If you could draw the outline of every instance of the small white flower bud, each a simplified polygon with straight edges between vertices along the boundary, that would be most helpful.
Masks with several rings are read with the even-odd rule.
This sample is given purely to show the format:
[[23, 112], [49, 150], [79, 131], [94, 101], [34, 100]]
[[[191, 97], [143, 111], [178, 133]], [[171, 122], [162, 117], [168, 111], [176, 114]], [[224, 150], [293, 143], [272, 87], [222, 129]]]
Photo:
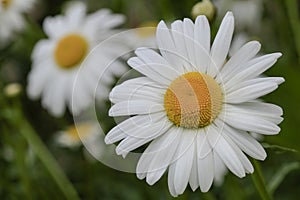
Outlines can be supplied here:
[[216, 14], [216, 10], [214, 4], [209, 0], [201, 0], [203, 1], [199, 2], [193, 6], [191, 13], [192, 17], [195, 18], [200, 15], [205, 15], [211, 23], [214, 19]]
[[21, 84], [17, 83], [11, 83], [4, 87], [4, 94], [8, 97], [12, 97], [10, 98], [18, 96], [21, 92], [22, 91], [22, 87]]

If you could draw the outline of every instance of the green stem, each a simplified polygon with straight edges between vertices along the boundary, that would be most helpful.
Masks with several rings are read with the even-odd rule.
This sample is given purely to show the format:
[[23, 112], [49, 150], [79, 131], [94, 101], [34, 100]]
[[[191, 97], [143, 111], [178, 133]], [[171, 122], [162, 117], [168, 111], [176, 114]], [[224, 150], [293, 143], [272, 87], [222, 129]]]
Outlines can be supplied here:
[[31, 147], [37, 156], [41, 161], [49, 172], [53, 178], [56, 183], [59, 187], [67, 199], [73, 200], [77, 200], [81, 199], [79, 198], [77, 193], [58, 164], [55, 159], [38, 136], [37, 135], [30, 125], [29, 125], [27, 121], [23, 120], [22, 119], [21, 126], [21, 132], [22, 134], [26, 139], [28, 143]]
[[289, 18], [290, 24], [292, 29], [295, 42], [297, 52], [298, 56], [298, 61], [300, 65], [300, 39], [299, 34], [300, 36], [300, 27], [299, 14], [298, 9], [297, 0], [286, 0], [284, 1], [287, 9], [287, 13]]
[[208, 200], [215, 200], [215, 198], [213, 194], [211, 194], [213, 193], [209, 191], [205, 193], [203, 193], [203, 199]]
[[22, 107], [18, 99], [14, 99], [13, 102], [14, 106], [14, 110], [13, 115], [15, 125], [19, 128], [20, 132], [26, 140], [29, 145], [32, 149], [35, 154], [40, 160], [48, 171], [64, 195], [68, 200], [80, 200], [79, 196], [71, 183], [66, 176], [53, 156], [49, 151], [36, 132], [29, 123], [26, 119], [22, 112]]
[[33, 199], [33, 197], [31, 191], [31, 184], [30, 179], [28, 175], [27, 169], [25, 161], [26, 155], [25, 157], [26, 151], [26, 146], [24, 138], [22, 136], [18, 135], [11, 134], [8, 128], [3, 124], [3, 127], [2, 127], [4, 131], [2, 133], [5, 143], [15, 150], [15, 157], [14, 161], [17, 167], [22, 185], [23, 192], [27, 199]]
[[282, 166], [275, 174], [270, 181], [268, 185], [268, 191], [272, 194], [273, 194], [283, 181], [289, 173], [300, 168], [300, 163], [298, 162], [293, 162], [291, 163], [287, 163], [287, 164]]
[[[22, 145], [21, 146], [19, 142], [18, 145], [16, 145], [14, 149], [16, 149], [16, 164], [19, 170], [21, 180], [23, 184], [24, 189], [24, 193], [25, 193], [28, 199], [33, 199], [31, 192], [32, 186], [31, 188], [30, 179], [28, 176], [28, 169], [27, 169], [25, 161], [26, 155], [25, 156], [26, 150], [25, 151], [26, 147], [24, 149], [24, 144]], [[24, 140], [23, 142], [25, 142]]]
[[255, 172], [251, 175], [252, 179], [253, 182], [262, 200], [271, 200], [272, 198], [268, 192], [266, 186], [261, 170], [259, 162], [254, 159], [252, 159], [253, 164], [254, 166], [254, 170]]

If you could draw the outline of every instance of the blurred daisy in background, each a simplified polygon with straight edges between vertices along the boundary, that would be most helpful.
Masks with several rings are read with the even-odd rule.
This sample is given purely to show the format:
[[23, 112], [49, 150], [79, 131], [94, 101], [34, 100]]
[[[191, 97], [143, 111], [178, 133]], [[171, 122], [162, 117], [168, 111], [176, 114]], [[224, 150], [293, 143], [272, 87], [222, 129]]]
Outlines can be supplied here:
[[105, 151], [106, 147], [106, 146], [103, 141], [104, 136], [100, 128], [98, 123], [94, 121], [90, 121], [86, 120], [88, 121], [82, 121], [75, 124], [69, 126], [64, 130], [57, 132], [55, 139], [57, 143], [58, 144], [62, 147], [70, 148], [72, 149], [77, 148], [83, 145], [89, 150], [85, 152], [86, 157], [90, 160], [96, 160], [94, 159], [90, 159], [93, 157], [89, 154], [91, 154], [95, 157], [100, 157], [104, 154], [102, 153], [108, 153]]
[[[98, 121], [94, 120], [90, 118], [82, 117], [78, 117], [82, 119], [76, 119], [74, 124], [67, 127], [63, 130], [56, 132], [54, 139], [59, 146], [63, 148], [67, 148], [75, 150], [83, 146], [83, 154], [88, 161], [92, 162], [99, 161], [106, 164], [110, 166], [112, 162], [114, 167], [119, 166], [127, 166], [133, 163], [124, 163], [124, 160], [121, 160], [120, 157], [115, 154], [115, 145], [106, 145], [104, 141], [104, 133], [99, 125]], [[86, 116], [87, 112], [83, 112], [82, 116]]]
[[4, 45], [12, 39], [15, 35], [15, 34], [23, 29], [25, 25], [23, 14], [27, 12], [33, 7], [35, 0], [0, 0], [0, 47]]
[[155, 37], [155, 33], [157, 25], [157, 22], [153, 21], [146, 21], [136, 28], [134, 29], [129, 30], [128, 35], [128, 43], [131, 47], [135, 49], [141, 46], [150, 47], [148, 48], [153, 48], [157, 47]]
[[243, 45], [249, 41], [249, 35], [248, 37], [247, 33], [243, 32], [238, 32], [240, 33], [235, 34], [232, 41], [231, 46], [229, 50], [229, 55], [230, 57], [234, 55]]
[[256, 31], [260, 29], [260, 25], [263, 12], [263, 1], [259, 0], [215, 0], [214, 3], [217, 9], [218, 15], [219, 16], [223, 16], [228, 10], [232, 11], [235, 16], [236, 20], [236, 26], [237, 30], [244, 30], [246, 29], [251, 32]]
[[[107, 41], [104, 50], [87, 61], [84, 61], [95, 46], [104, 41], [112, 35], [118, 32], [112, 28], [122, 25], [125, 19], [124, 15], [116, 14], [112, 14], [110, 10], [106, 9], [102, 9], [94, 13], [86, 15], [86, 5], [81, 2], [71, 2], [67, 8], [65, 14], [53, 17], [47, 17], [43, 23], [43, 28], [48, 38], [40, 40], [34, 48], [32, 55], [32, 69], [28, 77], [28, 83], [27, 92], [29, 97], [33, 99], [42, 98], [42, 104], [53, 116], [60, 116], [64, 114], [67, 105], [73, 114], [77, 114], [89, 106], [93, 100], [93, 96], [94, 92], [97, 87], [99, 77], [108, 61], [114, 59], [122, 47], [117, 41]], [[110, 76], [115, 72], [120, 73], [119, 69], [111, 69], [105, 75]], [[77, 86], [74, 90], [77, 92], [73, 96], [73, 86], [76, 82]], [[105, 79], [112, 80], [111, 76]], [[119, 65], [120, 69], [123, 65]], [[80, 77], [76, 75], [80, 73]], [[125, 70], [121, 69], [121, 72]]]
[[135, 52], [137, 56], [128, 60], [129, 66], [146, 76], [129, 80], [115, 87], [110, 94], [110, 100], [114, 103], [109, 112], [109, 116], [133, 116], [114, 127], [105, 138], [106, 144], [111, 144], [121, 140], [116, 149], [116, 153], [124, 157], [130, 152], [149, 142], [151, 142], [141, 156], [137, 165], [136, 172], [139, 179], [146, 178], [147, 183], [151, 185], [158, 181], [168, 168], [168, 185], [171, 194], [175, 197], [183, 193], [188, 183], [194, 191], [200, 186], [201, 192], [208, 192], [213, 182], [225, 173], [224, 166], [237, 176], [241, 178], [254, 171], [253, 166], [245, 154], [262, 161], [267, 157], [264, 148], [248, 132], [253, 132], [266, 135], [274, 135], [279, 133], [280, 129], [278, 125], [282, 120], [283, 111], [279, 106], [258, 101], [260, 97], [273, 91], [285, 80], [280, 77], [259, 77], [262, 73], [271, 67], [281, 55], [281, 53], [274, 53], [261, 56], [256, 56], [261, 47], [260, 42], [254, 41], [246, 43], [233, 55], [227, 60], [234, 29], [234, 18], [232, 13], [228, 12], [223, 19], [212, 45], [210, 45], [210, 27], [206, 16], [198, 16], [194, 24], [190, 19], [178, 20], [172, 23], [170, 31], [162, 20], [159, 24], [156, 33], [156, 39], [160, 54], [148, 48], [138, 48]]
[[75, 125], [71, 125], [64, 130], [58, 132], [57, 135], [56, 140], [59, 145], [66, 147], [77, 147], [81, 145], [82, 145], [82, 140], [87, 140], [93, 141], [97, 134], [97, 123], [87, 122], [82, 122]]

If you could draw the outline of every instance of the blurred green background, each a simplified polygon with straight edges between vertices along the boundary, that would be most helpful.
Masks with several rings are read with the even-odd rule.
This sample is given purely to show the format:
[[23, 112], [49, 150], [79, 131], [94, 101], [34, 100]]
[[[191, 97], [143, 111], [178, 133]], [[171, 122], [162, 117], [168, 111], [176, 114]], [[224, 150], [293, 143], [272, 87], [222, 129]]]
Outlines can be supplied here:
[[[8, 97], [2, 92], [0, 98], [0, 117], [1, 121], [0, 138], [0, 199], [65, 199], [66, 197], [58, 181], [45, 164], [49, 162], [39, 158], [31, 144], [24, 136], [30, 132], [36, 132], [46, 147], [45, 151], [52, 154], [59, 164], [59, 168], [66, 176], [81, 199], [123, 199], [128, 200], [151, 199], [172, 199], [168, 191], [166, 176], [153, 186], [149, 186], [144, 180], [137, 179], [135, 174], [121, 172], [110, 168], [99, 162], [94, 162], [87, 159], [82, 147], [76, 148], [67, 148], [58, 146], [54, 139], [54, 133], [73, 123], [72, 114], [66, 113], [62, 118], [54, 118], [43, 109], [40, 101], [30, 101], [26, 95], [27, 76], [31, 67], [31, 52], [36, 42], [45, 36], [41, 28], [43, 20], [46, 16], [60, 14], [63, 6], [67, 1], [59, 0], [38, 0], [32, 12], [25, 16], [27, 23], [25, 30], [19, 34], [13, 42], [0, 50], [0, 88], [3, 92], [4, 87], [10, 83], [17, 82], [23, 86], [23, 91], [18, 97]], [[266, 186], [273, 194], [274, 199], [299, 199], [300, 193], [300, 113], [300, 20], [299, 16], [300, 8], [300, 1], [292, 0], [253, 0], [259, 3], [261, 10], [260, 27], [255, 29], [248, 26], [237, 30], [248, 34], [250, 39], [255, 39], [262, 43], [262, 53], [282, 52], [283, 56], [279, 60], [265, 75], [284, 77], [286, 81], [273, 93], [264, 97], [265, 101], [280, 105], [284, 111], [284, 121], [280, 124], [281, 130], [280, 135], [264, 137], [263, 142], [268, 154], [267, 160], [260, 163]], [[117, 13], [121, 13], [127, 16], [126, 22], [121, 28], [135, 28], [147, 21], [158, 21], [162, 19], [169, 22], [186, 17], [191, 18], [191, 10], [194, 4], [200, 1], [192, 0], [173, 1], [169, 0], [86, 0], [90, 12], [103, 8], [109, 8]], [[241, 180], [228, 172], [222, 185], [212, 187], [209, 193], [202, 194], [199, 189], [193, 193], [189, 187], [179, 199], [260, 199], [259, 195], [252, 182], [250, 174]], [[217, 10], [216, 18], [211, 24], [214, 35], [224, 14], [221, 10]], [[110, 104], [106, 103], [102, 108], [106, 113]], [[114, 125], [112, 120], [108, 120], [107, 129]], [[228, 7], [230, 3], [239, 1], [228, 1]]]

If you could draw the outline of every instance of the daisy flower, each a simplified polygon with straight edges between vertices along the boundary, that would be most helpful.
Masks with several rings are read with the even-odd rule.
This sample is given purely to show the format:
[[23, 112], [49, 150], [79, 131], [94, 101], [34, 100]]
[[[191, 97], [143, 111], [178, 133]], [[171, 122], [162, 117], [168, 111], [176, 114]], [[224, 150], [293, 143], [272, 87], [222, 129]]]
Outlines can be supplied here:
[[218, 11], [221, 15], [221, 16], [227, 12], [227, 10], [232, 10], [232, 11], [236, 17], [236, 22], [237, 26], [236, 27], [240, 29], [259, 30], [261, 22], [261, 20], [263, 12], [263, 1], [259, 0], [217, 0], [214, 2], [216, 6]]
[[76, 147], [81, 145], [82, 144], [82, 140], [88, 140], [92, 141], [95, 137], [97, 134], [97, 123], [87, 122], [82, 122], [72, 125], [68, 126], [65, 130], [59, 131], [57, 134], [56, 140], [59, 145], [66, 147]]
[[229, 56], [231, 56], [235, 54], [243, 45], [244, 44], [248, 41], [249, 41], [249, 35], [248, 37], [247, 33], [243, 32], [238, 32], [240, 33], [235, 33], [235, 35], [231, 43], [231, 46], [229, 50]]
[[121, 140], [116, 149], [116, 153], [124, 157], [130, 152], [145, 144], [150, 143], [139, 159], [136, 169], [137, 176], [141, 179], [146, 178], [147, 183], [151, 185], [158, 181], [164, 173], [168, 170], [168, 184], [170, 192], [175, 197], [183, 193], [188, 183], [194, 191], [200, 186], [201, 192], [207, 192], [215, 179], [219, 178], [224, 172], [224, 166], [237, 176], [242, 178], [248, 173], [253, 173], [253, 166], [246, 155], [262, 161], [266, 158], [266, 153], [263, 147], [248, 132], [254, 132], [259, 134], [270, 135], [278, 134], [281, 129], [277, 126], [282, 120], [282, 109], [275, 105], [259, 101], [258, 98], [275, 90], [284, 79], [280, 77], [261, 77], [260, 75], [274, 64], [282, 53], [274, 53], [261, 56], [256, 56], [261, 46], [259, 42], [253, 41], [246, 43], [231, 57], [227, 59], [234, 28], [234, 18], [232, 13], [228, 12], [223, 19], [212, 45], [210, 45], [210, 26], [205, 16], [198, 16], [194, 24], [190, 19], [178, 20], [172, 23], [170, 31], [162, 20], [158, 25], [156, 35], [159, 52], [146, 48], [138, 48], [135, 52], [137, 56], [129, 59], [128, 64], [145, 76], [129, 80], [115, 87], [110, 94], [110, 100], [114, 103], [109, 112], [109, 116], [123, 116], [130, 115], [130, 118], [120, 123], [109, 132], [105, 138], [105, 143], [110, 144]]
[[150, 48], [156, 47], [155, 34], [157, 23], [158, 22], [152, 21], [147, 21], [143, 23], [138, 27], [134, 29], [129, 30], [128, 33], [128, 44], [135, 49], [141, 46], [149, 47]]
[[15, 32], [22, 30], [24, 27], [24, 20], [22, 15], [27, 12], [31, 9], [34, 3], [34, 0], [26, 0], [28, 1], [20, 0], [0, 0], [0, 44], [2, 45], [11, 39]]
[[84, 145], [85, 148], [84, 155], [86, 155], [87, 159], [91, 160], [91, 154], [94, 158], [93, 160], [94, 162], [96, 157], [97, 159], [105, 154], [107, 154], [107, 148], [103, 141], [104, 135], [101, 130], [97, 121], [87, 120], [83, 120], [85, 121], [80, 121], [75, 123], [75, 124], [69, 126], [64, 130], [59, 131], [55, 136], [55, 142], [62, 147], [71, 148], [71, 149], [79, 147], [83, 145]]
[[[105, 43], [106, 47], [95, 56], [87, 60], [85, 60], [94, 47], [117, 32], [111, 28], [116, 27], [124, 22], [124, 16], [119, 14], [112, 14], [110, 10], [106, 9], [102, 9], [94, 13], [86, 15], [86, 5], [81, 2], [77, 2], [70, 5], [66, 10], [65, 15], [61, 15], [53, 17], [47, 17], [43, 23], [43, 28], [48, 38], [38, 42], [34, 48], [32, 55], [32, 69], [28, 78], [28, 86], [27, 91], [30, 98], [35, 99], [42, 96], [42, 105], [49, 110], [49, 112], [55, 116], [59, 116], [63, 114], [67, 105], [73, 114], [77, 114], [86, 108], [91, 104], [94, 91], [97, 88], [98, 78], [102, 72], [101, 70], [106, 66], [107, 62], [115, 58], [120, 49], [117, 41], [111, 40]], [[112, 69], [106, 73], [107, 83], [115, 71]], [[73, 89], [75, 82], [77, 87]]]

